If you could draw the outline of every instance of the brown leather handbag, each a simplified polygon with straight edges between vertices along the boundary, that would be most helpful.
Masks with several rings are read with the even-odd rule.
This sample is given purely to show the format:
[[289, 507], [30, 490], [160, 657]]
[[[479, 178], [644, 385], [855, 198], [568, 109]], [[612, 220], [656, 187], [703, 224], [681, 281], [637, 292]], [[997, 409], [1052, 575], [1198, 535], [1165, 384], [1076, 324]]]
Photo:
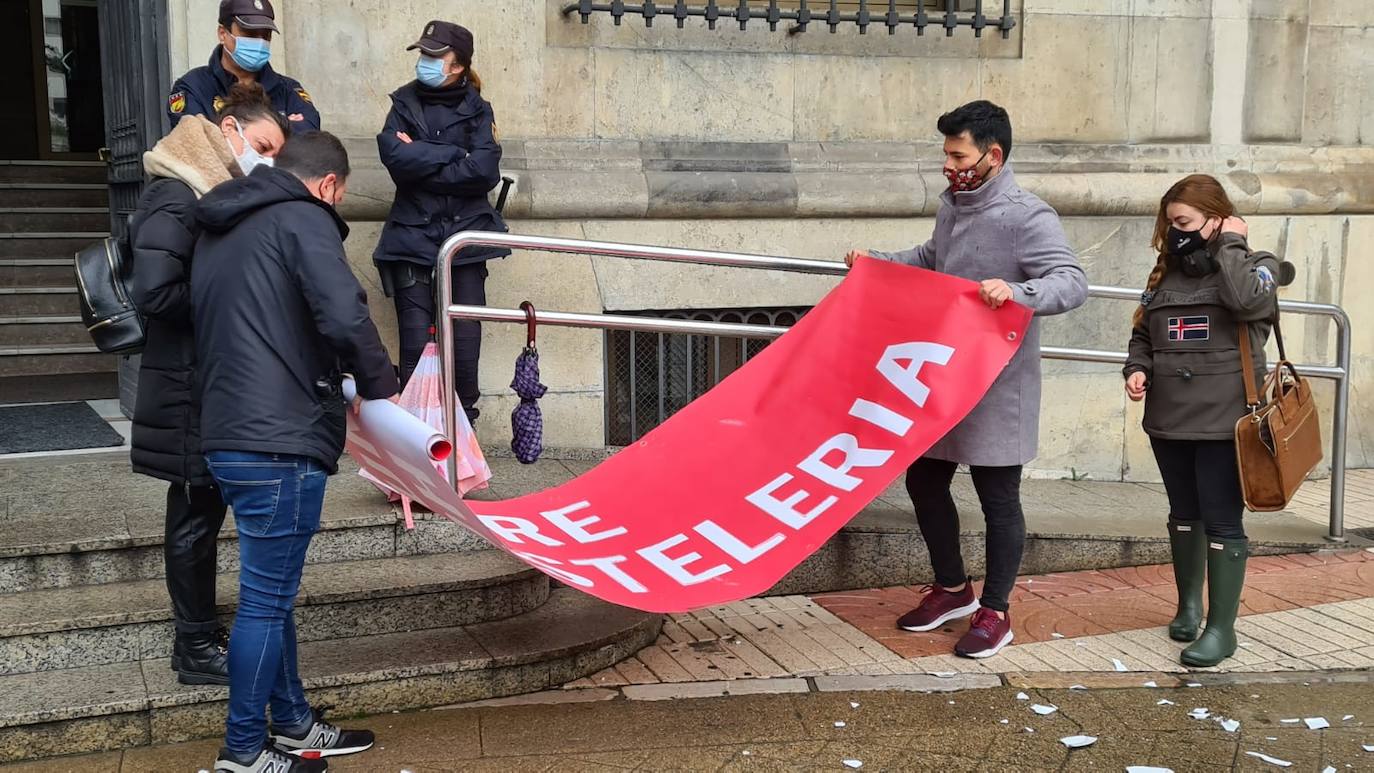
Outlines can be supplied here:
[[1245, 323], [1240, 324], [1240, 348], [1248, 411], [1235, 425], [1235, 440], [1244, 502], [1250, 510], [1260, 512], [1281, 510], [1286, 507], [1308, 475], [1323, 458], [1318, 412], [1309, 382], [1301, 377], [1286, 356], [1277, 315], [1272, 325], [1279, 352], [1279, 361], [1265, 379], [1259, 393], [1256, 393], [1249, 325]]

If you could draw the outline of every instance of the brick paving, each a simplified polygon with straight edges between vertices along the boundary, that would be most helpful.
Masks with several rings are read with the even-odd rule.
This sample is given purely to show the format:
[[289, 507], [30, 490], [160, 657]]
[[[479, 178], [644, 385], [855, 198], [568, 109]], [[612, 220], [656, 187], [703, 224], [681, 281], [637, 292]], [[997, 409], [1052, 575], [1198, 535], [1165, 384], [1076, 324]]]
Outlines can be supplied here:
[[[895, 619], [919, 602], [921, 588], [899, 587], [804, 596], [758, 598], [671, 617], [659, 641], [619, 666], [567, 685], [565, 689], [780, 678], [784, 677], [1052, 673], [1064, 673], [1071, 683], [1098, 684], [1123, 678], [1141, 681], [1139, 674], [1177, 674], [1188, 671], [1177, 662], [1182, 645], [1169, 640], [1165, 628], [1174, 611], [1172, 567], [1157, 565], [1108, 570], [1073, 572], [1020, 578], [1011, 598], [1015, 642], [994, 658], [977, 661], [953, 657], [952, 647], [967, 625], [961, 622], [921, 635], [895, 630]], [[1348, 550], [1252, 558], [1237, 629], [1243, 644], [1235, 656], [1214, 671], [1244, 672], [1366, 669], [1374, 667], [1374, 550]]]

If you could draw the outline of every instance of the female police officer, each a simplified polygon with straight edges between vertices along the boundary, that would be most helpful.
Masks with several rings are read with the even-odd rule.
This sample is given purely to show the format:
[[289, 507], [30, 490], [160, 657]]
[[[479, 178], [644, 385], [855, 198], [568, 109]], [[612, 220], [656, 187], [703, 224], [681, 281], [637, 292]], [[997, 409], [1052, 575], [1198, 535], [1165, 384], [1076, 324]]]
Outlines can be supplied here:
[[[1182, 663], [1197, 667], [1213, 666], [1236, 652], [1234, 625], [1244, 581], [1248, 544], [1241, 520], [1244, 508], [1234, 441], [1234, 426], [1247, 410], [1244, 380], [1264, 374], [1264, 346], [1269, 336], [1281, 265], [1273, 255], [1248, 249], [1247, 230], [1219, 182], [1207, 175], [1192, 175], [1177, 183], [1162, 197], [1152, 243], [1159, 256], [1136, 314], [1125, 373], [1127, 395], [1134, 401], [1145, 400], [1143, 427], [1149, 436], [1171, 506], [1168, 526], [1179, 602], [1177, 614], [1168, 629], [1173, 640], [1194, 642], [1182, 652]], [[1239, 344], [1241, 334], [1249, 335], [1255, 362], [1242, 365]], [[1205, 631], [1198, 637], [1205, 575], [1209, 602]]]
[[[480, 95], [481, 81], [472, 69], [473, 34], [458, 24], [435, 20], [427, 24], [419, 40], [406, 50], [420, 49], [416, 80], [392, 93], [393, 106], [378, 137], [380, 155], [398, 189], [374, 256], [387, 294], [394, 298], [400, 332], [401, 382], [408, 381], [429, 338], [429, 329], [435, 322], [435, 289], [432, 281], [438, 247], [451, 235], [464, 230], [507, 231], [501, 216], [488, 202], [487, 195], [498, 183], [501, 154], [491, 105]], [[454, 322], [455, 356], [454, 385], [469, 420], [477, 419], [480, 325], [474, 321]], [[509, 255], [509, 250], [477, 247], [462, 250], [453, 261], [452, 279], [456, 304], [485, 305], [486, 260]]]

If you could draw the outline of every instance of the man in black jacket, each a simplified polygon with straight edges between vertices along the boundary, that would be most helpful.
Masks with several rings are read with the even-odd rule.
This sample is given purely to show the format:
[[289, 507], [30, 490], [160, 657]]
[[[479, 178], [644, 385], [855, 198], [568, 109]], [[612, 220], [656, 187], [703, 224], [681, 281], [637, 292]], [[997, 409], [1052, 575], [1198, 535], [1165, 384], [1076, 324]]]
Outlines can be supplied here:
[[[372, 732], [339, 730], [308, 705], [296, 667], [296, 634], [293, 609], [310, 540], [319, 525], [327, 475], [336, 472], [345, 437], [345, 410], [340, 381], [345, 370], [354, 374], [361, 399], [393, 399], [398, 389], [396, 374], [369, 313], [365, 294], [348, 266], [342, 244], [348, 228], [333, 209], [344, 196], [349, 168], [345, 150], [333, 135], [315, 131], [290, 138], [277, 157], [275, 168], [259, 167], [251, 175], [221, 185], [200, 201], [196, 215], [202, 230], [191, 272], [197, 356], [201, 364], [202, 442], [210, 468], [234, 514], [240, 541], [240, 598], [229, 651], [230, 692], [226, 740], [214, 770], [232, 773], [272, 770], [323, 771], [319, 757], [362, 752], [373, 744]], [[272, 717], [270, 732], [265, 716], [270, 701]]]

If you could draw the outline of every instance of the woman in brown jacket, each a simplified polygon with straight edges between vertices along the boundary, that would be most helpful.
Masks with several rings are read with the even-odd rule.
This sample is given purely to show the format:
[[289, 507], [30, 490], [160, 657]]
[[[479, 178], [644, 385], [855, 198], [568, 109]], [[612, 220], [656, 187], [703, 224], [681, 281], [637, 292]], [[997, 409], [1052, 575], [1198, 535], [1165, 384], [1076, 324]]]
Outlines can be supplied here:
[[[1247, 411], [1244, 378], [1256, 379], [1265, 372], [1264, 350], [1275, 309], [1279, 260], [1269, 253], [1251, 252], [1246, 240], [1248, 230], [1219, 183], [1208, 175], [1192, 175], [1176, 183], [1161, 199], [1152, 245], [1159, 255], [1135, 316], [1124, 375], [1126, 392], [1132, 401], [1145, 400], [1143, 427], [1150, 440], [1168, 496], [1170, 511], [1168, 526], [1178, 597], [1177, 615], [1169, 626], [1170, 637], [1191, 644], [1182, 653], [1181, 662], [1194, 667], [1213, 666], [1236, 652], [1235, 625], [1249, 548], [1242, 522], [1243, 504], [1234, 440], [1234, 425]], [[1248, 334], [1255, 362], [1242, 364], [1238, 336]], [[1197, 635], [1202, 619], [1202, 590], [1206, 576], [1209, 602], [1205, 631]]]

